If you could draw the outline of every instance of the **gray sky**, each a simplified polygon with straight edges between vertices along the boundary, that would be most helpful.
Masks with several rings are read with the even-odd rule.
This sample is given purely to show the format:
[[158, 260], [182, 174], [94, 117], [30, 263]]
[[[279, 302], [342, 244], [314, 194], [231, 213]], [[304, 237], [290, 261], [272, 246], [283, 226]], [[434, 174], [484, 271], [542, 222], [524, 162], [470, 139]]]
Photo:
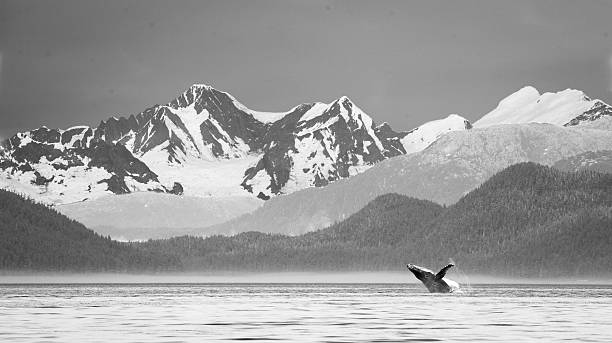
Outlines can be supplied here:
[[44, 125], [63, 128], [79, 124], [94, 125], [110, 116], [138, 113], [154, 103], [166, 103], [193, 83], [205, 83], [229, 92], [250, 108], [258, 110], [283, 111], [303, 102], [320, 101], [327, 102], [346, 94], [378, 122], [387, 121], [397, 130], [407, 129], [454, 112], [474, 121], [494, 107], [500, 99], [528, 83], [543, 91], [555, 91], [567, 88], [583, 89], [589, 96], [611, 102], [612, 2], [608, 1], [343, 1], [265, 1], [261, 0], [175, 1], [14, 1], [0, 0], [0, 136]]

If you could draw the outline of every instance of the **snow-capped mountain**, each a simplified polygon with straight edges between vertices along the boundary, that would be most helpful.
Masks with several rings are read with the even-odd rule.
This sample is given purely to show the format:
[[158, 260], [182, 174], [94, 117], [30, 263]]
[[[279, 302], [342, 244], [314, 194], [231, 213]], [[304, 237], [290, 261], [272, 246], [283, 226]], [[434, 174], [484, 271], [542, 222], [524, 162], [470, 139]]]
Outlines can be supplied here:
[[298, 106], [291, 112], [273, 124], [264, 140], [263, 154], [255, 166], [246, 171], [243, 187], [265, 199], [274, 194], [287, 194], [304, 188], [324, 186], [334, 181], [356, 175], [382, 160], [399, 155], [421, 151], [442, 135], [450, 131], [471, 129], [471, 123], [459, 115], [451, 115], [444, 119], [429, 122], [408, 132], [394, 132], [386, 122], [376, 127], [371, 117], [358, 107], [348, 97], [342, 97], [330, 104], [315, 103]]
[[106, 141], [120, 143], [138, 156], [146, 159], [148, 154], [154, 154], [156, 158], [164, 158], [167, 162], [180, 164], [191, 159], [201, 159], [209, 161], [224, 159], [240, 158], [252, 151], [257, 151], [261, 146], [261, 140], [265, 131], [265, 124], [258, 120], [231, 96], [206, 85], [194, 85], [166, 105], [156, 105], [135, 116], [114, 118], [101, 122], [96, 131], [96, 137]]
[[[354, 175], [387, 158], [422, 149], [442, 133], [457, 129], [456, 121], [443, 120], [425, 133], [427, 137], [415, 143], [423, 135], [417, 128], [409, 133], [393, 131], [387, 123], [376, 127], [372, 118], [346, 97], [342, 97], [329, 104], [319, 103], [301, 104], [286, 112], [276, 113], [254, 111], [246, 107], [229, 94], [205, 85], [195, 85], [166, 105], [154, 107], [136, 116], [125, 119], [111, 119], [101, 124], [96, 132], [103, 140], [122, 143], [156, 172], [165, 183], [180, 182], [188, 195], [237, 196], [246, 191], [263, 199], [305, 188], [324, 186], [331, 182]], [[415, 142], [409, 140], [401, 141], [407, 137], [414, 137]]]
[[[408, 132], [395, 132], [388, 124], [376, 125], [373, 119], [346, 96], [328, 103], [301, 104], [286, 112], [276, 113], [254, 111], [246, 107], [229, 94], [201, 84], [195, 84], [165, 105], [155, 105], [138, 114], [104, 120], [95, 128], [79, 126], [64, 130], [42, 128], [17, 134], [3, 143], [0, 155], [1, 185], [52, 203], [65, 203], [95, 198], [103, 195], [142, 191], [172, 192], [201, 197], [257, 196], [264, 199], [310, 187], [320, 187], [358, 174], [386, 159], [400, 155], [417, 153], [435, 142], [447, 132], [471, 129], [471, 124], [461, 116], [451, 115], [446, 118], [426, 123]], [[546, 122], [558, 125], [591, 127], [612, 117], [612, 108], [599, 100], [591, 100], [580, 91], [570, 90], [541, 94], [532, 87], [526, 87], [500, 102], [499, 106], [476, 123], [479, 128], [503, 123]], [[104, 153], [109, 156], [102, 165], [95, 161]]]
[[359, 175], [335, 182], [323, 188], [310, 188], [273, 198], [256, 210], [226, 223], [203, 229], [201, 233], [216, 232], [235, 233], [253, 230], [294, 234], [320, 229], [346, 218], [360, 209], [377, 196], [388, 193], [397, 193], [444, 204], [452, 204], [469, 191], [477, 187], [495, 173], [513, 164], [530, 161], [550, 165], [562, 159], [592, 150], [610, 150], [612, 146], [612, 131], [560, 126], [549, 124], [529, 123], [501, 125], [477, 129], [454, 131], [442, 136], [423, 151], [396, 157], [381, 162]]
[[535, 122], [540, 123], [548, 123], [563, 126], [574, 126], [597, 120], [606, 116], [612, 116], [612, 107], [600, 100], [593, 100], [586, 96], [584, 92], [572, 89], [568, 89], [554, 93], [549, 93], [540, 94], [538, 90], [531, 86], [526, 86], [500, 101], [497, 107], [474, 123], [474, 127], [481, 128], [501, 124], [514, 124]]
[[[319, 228], [352, 213], [378, 194], [397, 192], [445, 203], [450, 203], [497, 171], [513, 163], [527, 161], [550, 164], [555, 160], [592, 150], [611, 149], [612, 108], [602, 101], [589, 99], [582, 92], [573, 90], [541, 94], [532, 87], [526, 87], [501, 101], [497, 107], [476, 123], [477, 130], [463, 117], [454, 115], [427, 123], [407, 132], [396, 132], [386, 123], [377, 126], [373, 119], [346, 96], [327, 103], [305, 103], [281, 113], [254, 111], [243, 105], [232, 95], [198, 83], [164, 105], [155, 105], [136, 115], [109, 118], [94, 128], [80, 126], [62, 130], [44, 128], [18, 133], [0, 145], [0, 185], [49, 203], [58, 204], [74, 203], [70, 209], [75, 214], [91, 204], [79, 201], [101, 198], [107, 195], [144, 191], [185, 194], [186, 208], [197, 207], [197, 198], [226, 199], [226, 203], [243, 203], [245, 196], [254, 200], [230, 214], [235, 216], [260, 206], [262, 202], [254, 198], [272, 199], [246, 219], [236, 219], [231, 226], [220, 226], [220, 232], [237, 232], [243, 229], [262, 229], [266, 226], [291, 227], [294, 233]], [[87, 218], [93, 222], [113, 212], [113, 200], [105, 199], [92, 205], [103, 207], [99, 218]], [[136, 206], [134, 216], [147, 216], [148, 210]], [[168, 197], [161, 196], [151, 203], [165, 203]], [[179, 216], [181, 211], [173, 211], [164, 220]], [[531, 122], [546, 122], [554, 125], [523, 124]], [[214, 222], [202, 222], [202, 227]]]
[[[113, 117], [100, 122], [97, 128], [79, 127], [62, 130], [44, 128], [18, 134], [4, 143], [5, 149], [1, 156], [3, 181], [39, 200], [49, 200], [53, 203], [64, 203], [96, 198], [105, 194], [152, 190], [182, 193], [189, 196], [208, 197], [256, 196], [263, 199], [309, 187], [320, 187], [337, 180], [355, 175], [390, 157], [420, 151], [445, 132], [469, 128], [469, 122], [456, 115], [424, 125], [409, 132], [395, 132], [387, 123], [376, 126], [372, 118], [345, 96], [328, 104], [320, 103], [302, 104], [282, 113], [260, 112], [249, 109], [229, 94], [201, 84], [195, 84], [165, 105], [155, 105], [136, 115]], [[112, 147], [144, 172], [146, 177], [132, 171], [113, 171], [116, 166], [108, 164], [104, 173], [85, 158], [101, 147]], [[50, 147], [62, 153], [45, 158], [40, 154], [21, 156], [35, 145], [39, 149]], [[61, 187], [53, 186], [67, 176], [71, 181]], [[75, 154], [80, 156], [82, 165], [70, 164]], [[40, 176], [51, 180], [44, 183]], [[33, 136], [37, 137], [28, 145]]]
[[94, 131], [87, 127], [75, 127], [65, 130], [42, 128], [17, 134], [2, 143], [0, 150], [0, 167], [3, 175], [0, 179], [0, 186], [49, 203], [57, 203], [77, 201], [102, 195], [108, 192], [120, 194], [138, 191], [149, 191], [181, 193], [180, 185], [164, 185], [159, 182], [157, 175], [148, 168], [145, 163], [136, 158], [121, 144], [108, 143], [94, 138]]
[[[376, 134], [372, 119], [344, 96], [328, 105], [320, 103], [302, 104], [285, 113], [269, 113], [250, 110], [229, 94], [205, 85], [194, 85], [170, 103], [153, 107], [136, 116], [125, 119], [112, 119], [101, 123], [96, 132], [100, 139], [123, 144], [161, 176], [164, 182], [176, 181], [182, 184], [187, 195], [233, 196], [250, 193], [264, 199], [274, 195], [313, 186], [323, 186], [332, 181], [353, 175], [386, 158], [405, 152], [398, 139], [401, 135], [388, 128], [382, 142]], [[363, 151], [373, 144], [372, 151]]]
[[280, 118], [283, 114], [271, 114], [251, 111], [226, 92], [219, 91], [207, 85], [196, 84], [165, 105], [156, 105], [134, 116], [114, 118], [101, 122], [96, 131], [97, 137], [106, 141], [122, 144], [149, 166], [158, 175], [162, 183], [178, 182], [182, 185], [185, 195], [203, 197], [215, 197], [246, 196], [250, 195], [240, 185], [243, 179], [245, 170], [250, 167], [261, 153], [262, 141], [270, 122]]
[[329, 104], [317, 103], [298, 106], [286, 116], [271, 125], [264, 139], [263, 153], [255, 165], [246, 171], [242, 186], [249, 191], [265, 199], [275, 194], [285, 193], [313, 186], [324, 186], [333, 181], [355, 175], [383, 159], [406, 153], [399, 141], [402, 135], [384, 127], [376, 127], [371, 117], [364, 112], [347, 97], [342, 97]]

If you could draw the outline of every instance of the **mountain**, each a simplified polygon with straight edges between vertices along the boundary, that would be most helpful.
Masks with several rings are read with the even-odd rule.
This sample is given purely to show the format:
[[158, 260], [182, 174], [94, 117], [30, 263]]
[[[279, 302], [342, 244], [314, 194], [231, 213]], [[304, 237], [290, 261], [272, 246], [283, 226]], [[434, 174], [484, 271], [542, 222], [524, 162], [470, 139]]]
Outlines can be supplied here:
[[248, 191], [266, 199], [275, 194], [286, 193], [313, 186], [325, 186], [330, 182], [349, 177], [384, 159], [406, 153], [399, 140], [404, 135], [399, 135], [391, 130], [384, 139], [377, 134], [377, 128], [370, 117], [359, 108], [347, 97], [342, 97], [328, 105], [319, 103], [298, 106], [289, 114], [271, 125], [268, 133], [264, 138], [263, 154], [254, 166], [246, 170], [242, 186]]
[[379, 126], [375, 126], [371, 118], [358, 107], [348, 97], [342, 97], [328, 105], [319, 103], [299, 106], [286, 116], [272, 124], [264, 140], [263, 154], [255, 166], [247, 170], [242, 184], [244, 188], [266, 199], [275, 194], [288, 193], [313, 186], [317, 187], [325, 186], [331, 182], [355, 175], [385, 159], [422, 150], [440, 136], [449, 131], [470, 129], [471, 125], [466, 119], [454, 114], [447, 118], [427, 123], [408, 132], [395, 133], [386, 122]]
[[464, 195], [481, 184], [495, 173], [513, 164], [528, 161], [551, 165], [559, 160], [588, 151], [612, 149], [612, 131], [587, 129], [533, 123], [529, 124], [501, 125], [484, 128], [450, 132], [442, 136], [423, 151], [393, 158], [382, 162], [360, 174], [331, 184], [324, 188], [310, 188], [271, 199], [258, 209], [228, 222], [203, 229], [201, 233], [217, 232], [234, 233], [250, 231], [275, 232], [289, 234], [297, 234], [322, 228], [344, 219], [357, 211], [377, 196], [392, 192], [449, 205], [454, 203]]
[[[319, 103], [301, 104], [284, 113], [267, 113], [250, 110], [229, 94], [205, 85], [195, 85], [166, 105], [153, 107], [136, 116], [125, 119], [113, 119], [101, 123], [96, 132], [104, 140], [123, 144], [161, 176], [165, 183], [180, 182], [187, 195], [226, 196], [246, 195], [245, 191], [264, 199], [309, 187], [320, 187], [334, 181], [354, 175], [385, 159], [406, 153], [406, 145], [412, 151], [419, 149], [401, 141], [408, 133], [395, 132], [387, 125], [376, 126], [371, 117], [358, 107], [347, 97], [342, 97], [329, 104]], [[430, 135], [435, 135], [457, 126], [442, 120]]]
[[95, 139], [93, 130], [86, 127], [76, 127], [65, 130], [42, 128], [17, 134], [2, 143], [0, 149], [0, 167], [4, 174], [0, 179], [0, 186], [22, 192], [45, 202], [52, 203], [78, 201], [108, 193], [122, 194], [135, 191], [180, 192], [176, 185], [164, 185], [158, 181], [158, 175], [151, 171], [146, 164], [134, 156], [121, 144], [111, 143]]
[[602, 150], [598, 151], [589, 151], [557, 161], [552, 167], [565, 171], [583, 171], [588, 170], [605, 173], [612, 173], [612, 150]]
[[589, 172], [568, 173], [532, 163], [520, 163], [502, 170], [448, 208], [426, 201], [393, 194], [379, 196], [345, 220], [325, 229], [296, 236], [247, 232], [230, 237], [216, 236], [206, 238], [184, 237], [138, 243], [142, 249], [168, 254], [178, 254], [185, 268], [192, 270], [238, 270], [261, 271], [310, 270], [405, 270], [405, 263], [412, 262], [427, 265], [442, 265], [451, 257], [461, 269], [468, 273], [531, 277], [565, 277], [586, 276], [609, 277], [612, 264], [612, 175]]
[[109, 119], [100, 123], [96, 131], [96, 137], [109, 142], [119, 142], [135, 154], [145, 159], [150, 155], [155, 155], [155, 159], [162, 159], [171, 163], [182, 163], [191, 158], [210, 160], [240, 158], [252, 151], [260, 149], [265, 124], [259, 121], [232, 97], [209, 86], [195, 84], [166, 105], [156, 105], [135, 116]]
[[74, 219], [100, 234], [121, 240], [142, 240], [152, 238], [166, 238], [193, 232], [195, 229], [225, 222], [242, 214], [253, 211], [261, 205], [263, 201], [250, 196], [218, 197], [200, 197], [184, 196], [178, 197], [174, 195], [154, 192], [137, 192], [123, 195], [109, 195], [88, 201], [54, 206], [56, 210], [70, 218]]
[[180, 262], [173, 255], [164, 255], [148, 251], [144, 251], [124, 243], [117, 242], [99, 235], [88, 229], [78, 222], [71, 220], [45, 205], [41, 204], [4, 190], [0, 190], [0, 270], [11, 271], [137, 271], [181, 270]]
[[[155, 105], [136, 115], [109, 118], [95, 128], [75, 127], [65, 130], [42, 128], [17, 134], [2, 143], [0, 154], [0, 187], [20, 192], [47, 203], [71, 205], [75, 213], [92, 207], [86, 202], [109, 195], [149, 191], [204, 198], [211, 200], [250, 197], [272, 201], [252, 215], [202, 232], [240, 232], [254, 227], [277, 226], [280, 231], [298, 233], [323, 227], [348, 216], [377, 195], [398, 189], [400, 193], [419, 196], [444, 203], [451, 203], [498, 170], [514, 162], [532, 161], [550, 164], [552, 155], [560, 159], [587, 151], [576, 134], [568, 138], [572, 145], [566, 148], [561, 140], [537, 138], [532, 145], [528, 140], [539, 135], [557, 135], [552, 129], [532, 130], [522, 138], [521, 128], [494, 129], [495, 125], [510, 122], [544, 121], [560, 126], [609, 130], [612, 126], [610, 107], [575, 90], [541, 94], [529, 86], [501, 101], [499, 106], [481, 119], [477, 128], [493, 130], [490, 137], [473, 129], [468, 121], [457, 115], [426, 123], [408, 132], [396, 132], [387, 124], [375, 125], [374, 120], [346, 96], [328, 103], [301, 104], [286, 112], [274, 113], [254, 111], [241, 104], [231, 94], [197, 83], [164, 105]], [[319, 190], [353, 178], [375, 166], [398, 158], [402, 161], [387, 164], [398, 170], [374, 172], [375, 180], [361, 180], [364, 184], [349, 183], [356, 197], [345, 190], [321, 200]], [[140, 207], [132, 216], [134, 232], [142, 233], [138, 218], [149, 215]], [[180, 210], [167, 214], [167, 222], [181, 222]], [[588, 150], [609, 149], [609, 144], [602, 140]], [[550, 144], [547, 151], [539, 151], [536, 143]], [[288, 196], [301, 191], [297, 205]], [[435, 147], [430, 157], [420, 152]], [[202, 226], [213, 224], [214, 220], [202, 221]], [[440, 140], [450, 151], [441, 151]], [[398, 173], [399, 177], [387, 177], [386, 173]], [[606, 138], [608, 133], [600, 133], [594, 137]], [[468, 145], [458, 150], [453, 144]], [[110, 233], [119, 228], [107, 226]], [[91, 219], [100, 222], [104, 217]], [[455, 150], [461, 151], [454, 159]]]
[[576, 126], [606, 117], [612, 116], [612, 107], [600, 100], [592, 100], [579, 90], [569, 89], [554, 93], [548, 93], [540, 94], [538, 90], [530, 86], [526, 86], [500, 101], [496, 108], [474, 123], [474, 127], [481, 128], [501, 124], [514, 124], [535, 122], [540, 123], [549, 123], [562, 126]]
[[201, 197], [257, 196], [264, 199], [309, 187], [320, 187], [334, 181], [352, 176], [383, 160], [399, 155], [420, 150], [446, 131], [469, 128], [470, 123], [457, 115], [408, 132], [395, 132], [388, 124], [376, 125], [372, 118], [345, 96], [328, 104], [318, 103], [301, 104], [286, 112], [272, 113], [250, 110], [228, 93], [217, 90], [207, 85], [195, 84], [165, 105], [155, 105], [136, 115], [108, 118], [94, 128], [80, 126], [65, 130], [42, 128], [17, 134], [2, 143], [0, 154], [1, 186], [20, 191], [47, 203], [62, 204], [97, 198], [107, 195], [144, 191], [166, 192]]

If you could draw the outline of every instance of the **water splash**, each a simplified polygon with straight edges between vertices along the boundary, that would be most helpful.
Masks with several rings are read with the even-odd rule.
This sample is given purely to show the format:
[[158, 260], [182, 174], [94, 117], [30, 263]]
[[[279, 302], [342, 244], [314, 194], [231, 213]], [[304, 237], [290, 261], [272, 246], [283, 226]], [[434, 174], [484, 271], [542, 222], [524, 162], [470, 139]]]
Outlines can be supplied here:
[[473, 288], [469, 277], [458, 265], [453, 258], [449, 258], [449, 263], [452, 263], [454, 266], [452, 279], [459, 283], [460, 287], [459, 291], [453, 293], [465, 295], [473, 294]]

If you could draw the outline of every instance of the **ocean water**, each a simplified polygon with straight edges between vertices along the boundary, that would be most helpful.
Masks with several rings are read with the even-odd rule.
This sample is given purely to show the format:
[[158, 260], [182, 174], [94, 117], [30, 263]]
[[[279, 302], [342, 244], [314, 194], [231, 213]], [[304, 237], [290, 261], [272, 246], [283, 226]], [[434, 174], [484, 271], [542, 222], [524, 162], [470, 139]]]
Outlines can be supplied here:
[[0, 285], [0, 342], [229, 342], [233, 341], [326, 342], [507, 342], [554, 341], [612, 342], [612, 286], [546, 285], [473, 285], [456, 294], [428, 294], [422, 285], [412, 284], [126, 284], [62, 284], [58, 285]]

